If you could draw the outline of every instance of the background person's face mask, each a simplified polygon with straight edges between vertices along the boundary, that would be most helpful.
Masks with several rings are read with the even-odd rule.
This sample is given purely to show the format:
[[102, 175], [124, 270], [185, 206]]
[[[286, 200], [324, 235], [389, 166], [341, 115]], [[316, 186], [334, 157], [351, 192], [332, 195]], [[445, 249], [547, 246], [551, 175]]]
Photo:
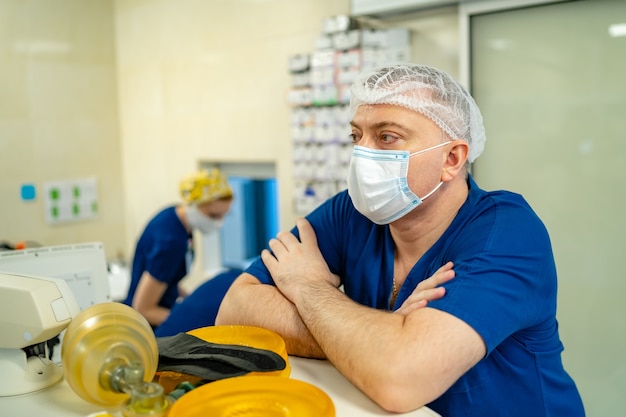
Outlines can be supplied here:
[[223, 224], [223, 219], [218, 220], [210, 218], [202, 213], [195, 204], [187, 206], [187, 218], [188, 222], [192, 229], [197, 229], [203, 234], [207, 234], [211, 233], [220, 229]]
[[444, 146], [451, 142], [449, 141], [412, 153], [405, 151], [381, 150], [372, 149], [356, 145], [353, 150], [348, 177], [348, 192], [356, 209], [373, 222], [377, 224], [388, 224], [402, 217], [422, 203], [422, 201], [434, 193], [444, 182], [439, 183], [434, 189], [421, 199], [410, 190], [407, 178], [408, 166], [410, 157]]

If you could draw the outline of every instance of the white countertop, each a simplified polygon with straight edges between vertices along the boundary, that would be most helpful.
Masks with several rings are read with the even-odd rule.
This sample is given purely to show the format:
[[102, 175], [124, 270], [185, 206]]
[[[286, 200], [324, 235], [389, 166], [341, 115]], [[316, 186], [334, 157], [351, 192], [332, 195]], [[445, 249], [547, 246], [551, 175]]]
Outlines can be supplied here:
[[376, 404], [338, 372], [336, 368], [327, 361], [314, 360], [295, 357], [289, 357], [289, 362], [292, 368], [290, 377], [313, 384], [328, 394], [334, 402], [337, 417], [356, 417], [392, 415], [397, 416], [426, 417], [440, 417], [440, 415], [426, 407], [408, 413], [400, 414], [386, 412]]
[[[358, 417], [391, 415], [400, 416], [423, 417], [436, 417], [440, 415], [425, 407], [406, 414], [397, 414], [387, 413], [374, 403], [346, 379], [327, 361], [323, 361], [294, 357], [290, 357], [289, 361], [292, 369], [291, 378], [301, 380], [312, 384], [318, 387], [328, 394], [334, 402], [337, 417]], [[16, 396], [0, 397], [0, 408], [2, 417], [84, 417], [100, 411], [106, 411], [100, 406], [91, 404], [83, 400], [72, 391], [64, 379], [54, 385], [38, 392]], [[122, 414], [113, 410], [107, 410], [116, 417]]]

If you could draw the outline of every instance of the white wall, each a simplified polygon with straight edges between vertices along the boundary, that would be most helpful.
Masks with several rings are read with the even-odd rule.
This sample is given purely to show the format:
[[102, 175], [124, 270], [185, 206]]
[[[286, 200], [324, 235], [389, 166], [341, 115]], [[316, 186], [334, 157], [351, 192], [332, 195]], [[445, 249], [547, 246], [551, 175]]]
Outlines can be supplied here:
[[115, 12], [122, 160], [125, 182], [127, 241], [133, 243], [148, 217], [165, 204], [178, 201], [177, 187], [180, 178], [197, 167], [202, 160], [229, 162], [275, 162], [280, 189], [280, 210], [283, 228], [292, 225], [290, 110], [285, 99], [291, 80], [287, 69], [288, 57], [294, 54], [311, 52], [325, 17], [349, 12], [349, 1], [289, 0], [265, 0], [198, 1], [162, 0], [151, 1], [115, 0]]
[[[126, 251], [124, 210], [116, 87], [114, 20], [112, 1], [54, 0], [0, 0], [0, 242], [6, 241], [12, 244], [20, 241], [47, 246], [98, 240], [104, 242], [108, 257], [112, 258]], [[71, 181], [84, 178], [95, 178], [98, 192], [98, 214], [96, 219], [54, 224], [46, 223], [43, 185], [51, 181]], [[32, 184], [37, 192], [34, 200], [21, 200], [20, 189], [23, 184]]]

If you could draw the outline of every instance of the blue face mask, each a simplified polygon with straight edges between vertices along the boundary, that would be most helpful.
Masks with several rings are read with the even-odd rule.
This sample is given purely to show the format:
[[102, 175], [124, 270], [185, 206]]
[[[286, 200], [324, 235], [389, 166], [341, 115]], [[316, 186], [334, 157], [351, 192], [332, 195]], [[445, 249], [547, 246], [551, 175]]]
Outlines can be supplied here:
[[440, 182], [431, 192], [421, 198], [414, 194], [408, 186], [407, 174], [410, 157], [444, 146], [451, 142], [449, 141], [412, 153], [405, 151], [379, 150], [354, 145], [348, 176], [348, 192], [356, 209], [376, 224], [388, 224], [402, 217], [414, 209], [437, 190], [444, 182]]

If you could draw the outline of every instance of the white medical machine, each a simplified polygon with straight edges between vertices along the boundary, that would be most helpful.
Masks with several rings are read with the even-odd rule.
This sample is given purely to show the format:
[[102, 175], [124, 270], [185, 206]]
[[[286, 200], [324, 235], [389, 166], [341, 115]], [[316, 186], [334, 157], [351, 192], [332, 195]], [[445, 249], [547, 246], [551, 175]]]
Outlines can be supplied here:
[[46, 247], [0, 252], [0, 396], [18, 395], [42, 389], [60, 380], [64, 374], [59, 362], [50, 357], [48, 342], [58, 336], [62, 339], [62, 333], [76, 315], [88, 307], [110, 300], [106, 259], [102, 243], [94, 243]]
[[48, 357], [46, 342], [60, 334], [80, 311], [78, 304], [66, 281], [56, 278], [0, 272], [0, 396], [23, 394], [42, 389], [59, 381], [63, 376], [63, 369]]
[[103, 302], [111, 301], [106, 257], [102, 243], [96, 242], [89, 243], [42, 247], [11, 251], [0, 251], [0, 272], [9, 272], [28, 275], [33, 274], [46, 277], [59, 278], [65, 280], [71, 289], [81, 309]]

